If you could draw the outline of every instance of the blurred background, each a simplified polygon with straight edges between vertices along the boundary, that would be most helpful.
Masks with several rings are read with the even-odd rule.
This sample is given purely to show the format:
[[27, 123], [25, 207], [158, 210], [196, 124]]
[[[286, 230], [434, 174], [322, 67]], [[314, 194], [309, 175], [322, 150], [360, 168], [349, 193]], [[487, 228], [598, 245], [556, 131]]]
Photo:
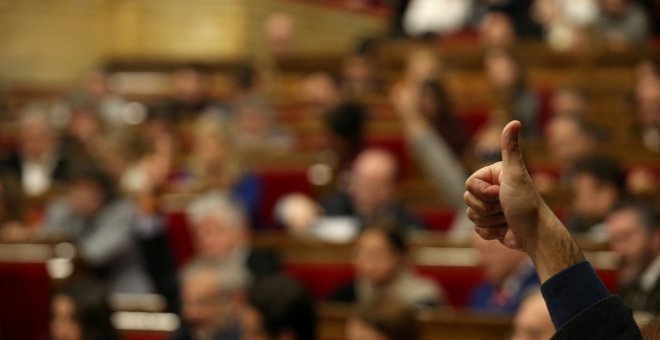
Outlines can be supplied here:
[[643, 325], [660, 311], [660, 190], [660, 2], [647, 0], [0, 0], [0, 315], [0, 339], [510, 339], [546, 339], [554, 333], [531, 262], [524, 254], [473, 237], [473, 227], [465, 215], [464, 181], [471, 172], [500, 160], [500, 131], [509, 120], [519, 119], [526, 162], [537, 189], [578, 241], [610, 291], [621, 295]]

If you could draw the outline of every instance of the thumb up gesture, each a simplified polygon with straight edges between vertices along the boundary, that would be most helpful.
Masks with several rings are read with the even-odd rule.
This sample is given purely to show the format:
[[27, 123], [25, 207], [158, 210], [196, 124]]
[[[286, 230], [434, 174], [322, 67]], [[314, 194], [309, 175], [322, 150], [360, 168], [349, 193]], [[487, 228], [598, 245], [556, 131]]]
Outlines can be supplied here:
[[502, 161], [480, 169], [467, 179], [464, 199], [468, 207], [466, 216], [475, 223], [475, 231], [486, 240], [498, 240], [507, 247], [527, 252], [535, 263], [541, 279], [548, 276], [569, 265], [583, 259], [582, 253], [564, 227], [546, 205], [535, 188], [524, 163], [518, 139], [521, 123], [513, 120], [504, 129], [501, 136]]

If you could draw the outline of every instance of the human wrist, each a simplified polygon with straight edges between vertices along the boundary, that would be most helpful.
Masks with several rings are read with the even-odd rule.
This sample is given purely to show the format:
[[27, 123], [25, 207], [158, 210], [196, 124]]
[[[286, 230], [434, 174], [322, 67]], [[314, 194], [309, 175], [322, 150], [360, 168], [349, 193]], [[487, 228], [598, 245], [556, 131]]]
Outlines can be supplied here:
[[567, 230], [547, 205], [543, 204], [539, 208], [539, 216], [537, 229], [534, 236], [526, 242], [525, 250], [535, 265], [541, 284], [556, 274], [569, 267], [580, 262], [584, 261], [584, 256], [581, 250]]

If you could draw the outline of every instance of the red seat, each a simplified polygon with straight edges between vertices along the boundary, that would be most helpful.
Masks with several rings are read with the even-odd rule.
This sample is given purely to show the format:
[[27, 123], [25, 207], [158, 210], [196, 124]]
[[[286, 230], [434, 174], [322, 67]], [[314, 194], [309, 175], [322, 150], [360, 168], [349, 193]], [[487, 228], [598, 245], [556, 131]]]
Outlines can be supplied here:
[[596, 271], [600, 278], [611, 293], [615, 293], [618, 287], [618, 278], [616, 270], [612, 269], [597, 269]]
[[44, 263], [30, 263], [4, 262], [0, 265], [0, 291], [3, 295], [0, 304], [0, 339], [15, 339], [34, 340], [46, 338], [48, 327], [49, 303], [51, 286], [51, 282]]
[[471, 293], [479, 284], [483, 282], [483, 275], [479, 267], [430, 266], [417, 266], [417, 272], [421, 275], [428, 277], [432, 279], [445, 289], [449, 304], [455, 308], [464, 308], [468, 304]]
[[193, 254], [192, 238], [189, 231], [185, 213], [183, 212], [171, 212], [166, 215], [168, 237], [174, 254], [177, 267], [181, 267]]
[[455, 215], [454, 209], [450, 208], [432, 208], [430, 209], [418, 209], [414, 212], [422, 221], [429, 231], [436, 231], [440, 232], [447, 231], [451, 225], [454, 219]]
[[290, 169], [262, 170], [257, 173], [262, 184], [263, 191], [259, 209], [259, 223], [262, 228], [269, 229], [274, 228], [273, 217], [273, 209], [278, 200], [284, 195], [294, 193], [301, 193], [313, 197], [313, 187], [307, 178], [307, 169]]
[[353, 266], [349, 263], [287, 263], [285, 268], [286, 272], [305, 286], [310, 293], [314, 296], [316, 300], [322, 300], [326, 298], [335, 290], [353, 278]]

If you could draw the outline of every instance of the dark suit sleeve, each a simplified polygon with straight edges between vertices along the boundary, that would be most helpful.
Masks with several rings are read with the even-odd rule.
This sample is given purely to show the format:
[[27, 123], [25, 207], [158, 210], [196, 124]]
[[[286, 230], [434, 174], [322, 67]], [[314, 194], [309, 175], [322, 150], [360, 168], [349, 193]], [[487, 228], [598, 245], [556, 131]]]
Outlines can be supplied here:
[[551, 278], [542, 285], [541, 290], [554, 325], [558, 331], [552, 339], [641, 339], [641, 335], [632, 317], [632, 313], [619, 297], [611, 296], [591, 266], [588, 262], [581, 262], [564, 270]]

